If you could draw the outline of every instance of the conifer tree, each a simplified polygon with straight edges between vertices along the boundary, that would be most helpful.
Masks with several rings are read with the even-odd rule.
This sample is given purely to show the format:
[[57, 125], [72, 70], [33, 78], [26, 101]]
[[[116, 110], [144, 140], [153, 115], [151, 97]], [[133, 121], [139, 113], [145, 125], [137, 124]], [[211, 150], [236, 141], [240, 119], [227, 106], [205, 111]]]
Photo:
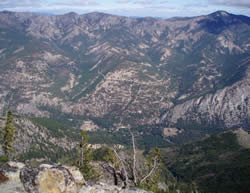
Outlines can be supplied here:
[[13, 116], [11, 111], [9, 110], [8, 109], [5, 125], [2, 130], [1, 136], [2, 138], [2, 148], [4, 153], [4, 157], [2, 159], [5, 161], [7, 161], [11, 159], [14, 152], [14, 148], [13, 145], [15, 138], [15, 133], [16, 129], [14, 125], [13, 124]]
[[80, 170], [82, 173], [85, 179], [86, 180], [93, 179], [97, 177], [97, 175], [93, 167], [90, 163], [93, 159], [93, 154], [91, 148], [88, 147], [88, 136], [86, 132], [87, 131], [82, 131], [81, 134], [81, 140], [79, 144], [79, 158], [78, 163], [77, 165]]

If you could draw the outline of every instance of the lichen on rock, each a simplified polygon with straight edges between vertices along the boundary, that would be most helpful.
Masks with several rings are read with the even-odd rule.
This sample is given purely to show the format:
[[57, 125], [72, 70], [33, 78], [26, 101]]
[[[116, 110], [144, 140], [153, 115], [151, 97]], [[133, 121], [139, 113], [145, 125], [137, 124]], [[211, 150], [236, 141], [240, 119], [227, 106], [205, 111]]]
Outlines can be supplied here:
[[32, 168], [27, 166], [22, 169], [21, 171], [20, 178], [24, 186], [25, 190], [29, 193], [76, 193], [77, 191], [77, 185], [73, 176], [68, 169], [62, 166], [59, 166], [47, 165], [44, 164], [37, 168]]

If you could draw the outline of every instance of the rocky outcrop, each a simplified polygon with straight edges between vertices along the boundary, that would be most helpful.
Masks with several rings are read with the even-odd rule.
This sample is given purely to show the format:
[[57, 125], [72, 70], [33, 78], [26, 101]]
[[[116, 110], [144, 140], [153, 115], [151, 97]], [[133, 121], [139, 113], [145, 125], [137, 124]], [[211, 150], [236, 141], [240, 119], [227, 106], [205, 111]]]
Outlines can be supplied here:
[[152, 193], [151, 191], [147, 191], [139, 189], [134, 188], [132, 189], [122, 189], [121, 187], [109, 185], [102, 183], [97, 184], [92, 186], [85, 186], [81, 189], [80, 189], [79, 193]]
[[69, 171], [72, 175], [74, 179], [77, 186], [77, 187], [81, 187], [83, 185], [87, 183], [85, 181], [82, 174], [78, 168], [74, 166], [64, 166], [65, 168], [69, 170]]
[[[37, 168], [26, 167], [21, 170], [20, 177], [25, 189], [28, 193], [76, 193], [77, 191], [77, 184], [75, 179], [69, 169], [65, 168], [66, 167], [59, 166], [47, 165], [43, 164]], [[79, 174], [78, 172], [76, 178], [79, 184], [80, 177], [79, 179]], [[70, 170], [76, 174], [75, 169]], [[82, 177], [81, 176], [82, 183], [84, 182]]]
[[196, 99], [190, 100], [182, 104], [175, 106], [170, 112], [170, 113], [165, 115], [166, 117], [163, 116], [163, 120], [165, 119], [171, 125], [175, 125], [181, 121], [191, 125], [195, 123], [201, 125], [205, 127], [209, 125], [215, 126], [219, 126], [222, 128], [231, 128], [241, 126], [247, 129], [247, 125], [249, 124], [250, 112], [250, 105], [249, 101], [250, 91], [250, 82], [246, 77], [245, 81], [242, 81], [224, 89], [218, 91], [214, 94], [210, 94], [205, 96], [200, 97]]
[[22, 163], [18, 162], [12, 162], [12, 161], [5, 164], [0, 167], [0, 179], [5, 179], [2, 184], [0, 180], [0, 192], [7, 193], [68, 193], [77, 193], [80, 188], [86, 183], [80, 171], [76, 167], [51, 165], [43, 164], [38, 167], [31, 167]]
[[63, 166], [47, 165], [43, 164], [36, 168], [32, 168], [27, 166], [22, 169], [20, 175], [21, 182], [23, 183], [24, 188], [27, 193], [151, 193], [145, 190], [135, 189], [122, 189], [121, 187], [109, 185], [104, 183], [99, 183], [92, 185], [87, 185], [84, 180], [79, 170], [75, 167]]
[[236, 133], [237, 139], [239, 144], [245, 148], [250, 148], [250, 134], [246, 131], [243, 129], [241, 128], [234, 131], [235, 135]]
[[25, 193], [25, 191], [22, 184], [20, 180], [20, 172], [22, 168], [24, 168], [25, 165], [23, 163], [17, 162], [8, 162], [8, 163], [1, 166], [0, 169], [0, 174], [7, 178], [3, 183], [0, 183], [0, 192], [7, 193]]
[[10, 180], [14, 180], [19, 179], [21, 169], [25, 167], [25, 164], [19, 162], [15, 162], [11, 161], [5, 164], [0, 167], [0, 171]]

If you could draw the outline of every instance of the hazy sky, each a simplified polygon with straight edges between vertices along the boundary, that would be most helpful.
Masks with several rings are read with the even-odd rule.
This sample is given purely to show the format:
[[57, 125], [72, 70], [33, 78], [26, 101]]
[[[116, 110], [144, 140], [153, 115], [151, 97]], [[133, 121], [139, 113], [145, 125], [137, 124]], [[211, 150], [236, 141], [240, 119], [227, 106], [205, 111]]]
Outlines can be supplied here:
[[43, 12], [47, 13], [60, 14], [68, 12], [76, 12], [80, 14], [85, 13], [97, 11], [102, 12], [120, 15], [129, 16], [145, 16], [162, 17], [166, 18], [176, 16], [192, 16], [208, 14], [217, 10], [224, 10], [236, 14], [241, 14], [250, 16], [250, 0], [0, 0], [0, 10], [18, 11], [31, 12]]

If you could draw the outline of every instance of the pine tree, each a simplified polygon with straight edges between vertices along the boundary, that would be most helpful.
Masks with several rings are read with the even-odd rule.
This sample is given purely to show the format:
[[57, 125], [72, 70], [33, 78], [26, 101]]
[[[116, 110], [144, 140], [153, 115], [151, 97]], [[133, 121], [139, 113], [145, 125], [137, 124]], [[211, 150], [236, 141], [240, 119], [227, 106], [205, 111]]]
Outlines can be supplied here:
[[117, 158], [115, 154], [111, 149], [107, 148], [106, 149], [106, 155], [104, 156], [104, 160], [110, 167], [105, 166], [105, 164], [104, 164], [101, 166], [107, 170], [107, 171], [113, 175], [114, 179], [114, 185], [118, 185], [118, 178], [119, 174], [118, 172], [120, 168], [119, 164], [119, 160]]
[[2, 160], [7, 161], [11, 159], [13, 154], [15, 151], [13, 145], [15, 138], [15, 133], [16, 129], [13, 124], [13, 116], [11, 111], [9, 110], [7, 113], [7, 117], [6, 119], [5, 126], [3, 127], [1, 135], [2, 139], [2, 148], [4, 153], [4, 157], [3, 155]]
[[88, 136], [86, 132], [87, 131], [82, 131], [81, 134], [81, 140], [79, 144], [79, 158], [78, 163], [77, 165], [80, 170], [82, 173], [85, 179], [86, 180], [93, 179], [97, 178], [97, 175], [93, 167], [90, 163], [93, 159], [93, 154], [91, 148], [88, 147]]
[[114, 169], [118, 169], [119, 167], [119, 160], [118, 162], [116, 155], [115, 157], [115, 153], [109, 148], [106, 148], [106, 155], [104, 157], [104, 161], [108, 163], [112, 164], [112, 165]]

